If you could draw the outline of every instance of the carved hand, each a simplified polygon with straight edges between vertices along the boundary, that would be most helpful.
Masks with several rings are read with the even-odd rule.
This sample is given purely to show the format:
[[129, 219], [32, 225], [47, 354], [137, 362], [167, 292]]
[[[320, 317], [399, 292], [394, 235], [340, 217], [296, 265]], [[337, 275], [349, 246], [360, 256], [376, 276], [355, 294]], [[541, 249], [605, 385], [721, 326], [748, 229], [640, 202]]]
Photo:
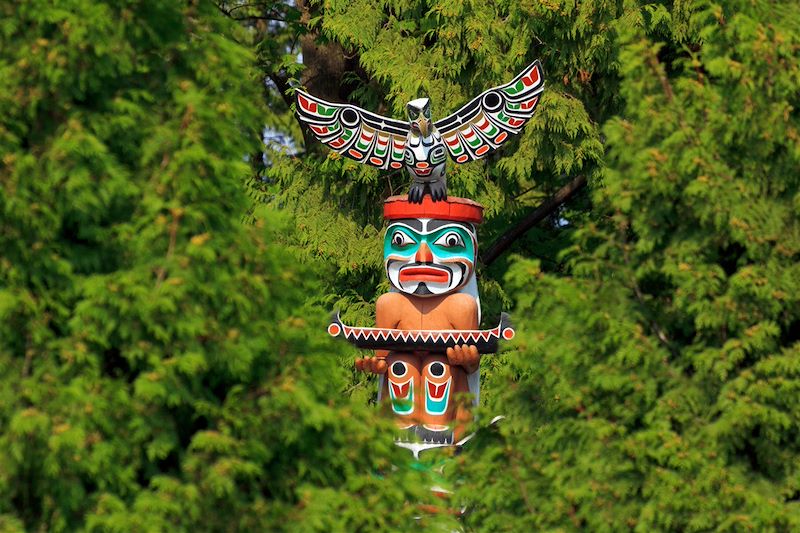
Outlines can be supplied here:
[[356, 359], [355, 364], [356, 368], [361, 371], [374, 373], [377, 374], [382, 374], [386, 373], [388, 367], [384, 357], [377, 356], [371, 357], [365, 357]]
[[450, 365], [459, 365], [463, 367], [467, 373], [472, 373], [478, 369], [480, 360], [480, 355], [476, 346], [463, 344], [448, 348], [447, 349], [446, 354]]

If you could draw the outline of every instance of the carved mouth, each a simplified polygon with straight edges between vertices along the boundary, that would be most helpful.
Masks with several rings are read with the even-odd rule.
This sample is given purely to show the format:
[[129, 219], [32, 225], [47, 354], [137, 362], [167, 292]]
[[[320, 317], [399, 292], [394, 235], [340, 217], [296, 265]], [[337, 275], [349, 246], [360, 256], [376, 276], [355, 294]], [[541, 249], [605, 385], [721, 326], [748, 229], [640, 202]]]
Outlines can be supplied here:
[[445, 270], [440, 268], [426, 267], [405, 267], [399, 271], [399, 282], [416, 281], [439, 283], [447, 283], [449, 280], [449, 273]]
[[433, 170], [433, 168], [427, 168], [423, 169], [418, 167], [414, 167], [414, 172], [419, 176], [426, 176], [430, 175]]

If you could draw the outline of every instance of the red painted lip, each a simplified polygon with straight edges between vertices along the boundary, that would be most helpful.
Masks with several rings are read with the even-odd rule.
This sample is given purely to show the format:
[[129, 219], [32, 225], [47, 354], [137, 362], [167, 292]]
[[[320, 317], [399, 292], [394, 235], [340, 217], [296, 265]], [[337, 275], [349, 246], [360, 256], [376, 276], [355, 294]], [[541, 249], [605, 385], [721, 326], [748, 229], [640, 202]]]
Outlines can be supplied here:
[[432, 171], [434, 169], [430, 168], [424, 168], [414, 167], [414, 172], [420, 176], [425, 176], [429, 175]]
[[425, 281], [441, 283], [447, 283], [449, 279], [449, 276], [447, 272], [441, 269], [428, 267], [407, 267], [399, 271], [399, 279], [401, 282], [408, 281]]

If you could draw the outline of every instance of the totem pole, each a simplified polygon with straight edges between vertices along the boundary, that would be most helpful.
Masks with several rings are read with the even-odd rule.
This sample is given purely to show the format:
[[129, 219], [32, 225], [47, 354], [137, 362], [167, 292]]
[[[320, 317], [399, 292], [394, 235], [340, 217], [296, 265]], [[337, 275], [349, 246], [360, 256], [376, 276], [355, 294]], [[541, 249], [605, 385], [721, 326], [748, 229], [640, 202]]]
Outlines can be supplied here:
[[470, 403], [479, 401], [480, 355], [497, 352], [499, 340], [513, 338], [514, 332], [504, 312], [496, 328], [479, 330], [480, 310], [475, 273], [478, 245], [476, 228], [482, 221], [483, 207], [468, 199], [447, 197], [445, 170], [447, 152], [457, 164], [480, 159], [501, 145], [510, 135], [518, 133], [533, 115], [544, 85], [541, 66], [537, 60], [509, 83], [485, 91], [446, 118], [432, 123], [429, 99], [420, 98], [407, 103], [407, 122], [376, 115], [353, 105], [326, 102], [300, 90], [296, 91], [298, 118], [306, 123], [315, 136], [340, 154], [382, 169], [401, 169], [404, 163], [413, 179], [408, 197], [392, 196], [384, 203], [384, 217], [388, 223], [384, 241], [384, 266], [392, 291], [379, 297], [376, 303], [376, 328], [349, 327], [336, 316], [328, 328], [329, 335], [344, 338], [362, 349], [376, 350], [374, 355], [357, 359], [356, 368], [380, 375], [379, 399], [389, 403], [402, 433], [396, 444], [412, 451], [416, 458], [423, 450], [461, 445], [471, 437], [464, 432], [470, 417]]

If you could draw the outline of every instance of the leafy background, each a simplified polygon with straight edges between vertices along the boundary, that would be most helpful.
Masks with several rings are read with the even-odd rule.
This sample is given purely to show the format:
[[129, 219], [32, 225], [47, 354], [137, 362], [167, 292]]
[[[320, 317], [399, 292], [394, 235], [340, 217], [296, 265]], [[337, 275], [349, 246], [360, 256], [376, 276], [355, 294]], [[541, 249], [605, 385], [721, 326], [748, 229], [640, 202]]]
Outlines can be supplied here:
[[[800, 528], [800, 364], [799, 351], [800, 9], [796, 2], [470, 1], [343, 0], [282, 2], [36, 1], [0, 4], [0, 481], [0, 529], [11, 531], [274, 531], [446, 530], [503, 531], [788, 531]], [[291, 87], [300, 83], [319, 96], [400, 117], [405, 101], [429, 95], [436, 116], [444, 116], [487, 87], [503, 83], [537, 57], [543, 62], [548, 87], [536, 115], [520, 136], [483, 162], [450, 168], [451, 193], [477, 199], [487, 208], [480, 243], [483, 251], [565, 185], [587, 184], [479, 271], [484, 320], [491, 324], [502, 309], [511, 310], [519, 335], [503, 354], [485, 359], [476, 437], [462, 453], [446, 460], [442, 481], [456, 492], [446, 503], [430, 494], [431, 477], [391, 443], [391, 422], [374, 401], [375, 381], [352, 370], [353, 349], [327, 339], [323, 328], [333, 307], [353, 323], [372, 324], [375, 298], [387, 289], [381, 265], [381, 201], [406, 190], [408, 177], [366, 168], [330, 153], [308, 137], [291, 114]], [[423, 509], [467, 507], [464, 517]], [[484, 426], [497, 413], [507, 416], [500, 424]]]

